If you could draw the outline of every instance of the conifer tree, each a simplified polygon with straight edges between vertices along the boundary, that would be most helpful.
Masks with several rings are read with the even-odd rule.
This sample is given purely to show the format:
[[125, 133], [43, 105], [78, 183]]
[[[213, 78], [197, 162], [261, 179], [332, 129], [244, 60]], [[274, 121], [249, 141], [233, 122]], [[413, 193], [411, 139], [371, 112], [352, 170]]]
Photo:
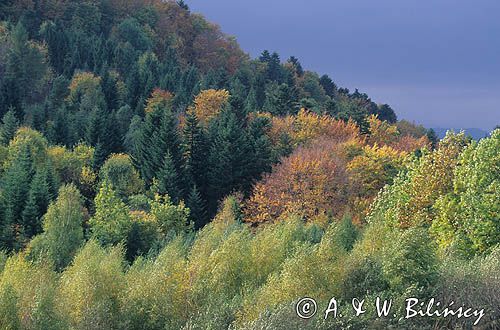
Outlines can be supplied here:
[[221, 113], [217, 119], [213, 121], [210, 127], [210, 132], [212, 144], [210, 149], [208, 174], [209, 180], [209, 187], [210, 211], [214, 212], [217, 206], [218, 200], [234, 190], [248, 190], [251, 184], [249, 177], [249, 170], [251, 166], [252, 158], [251, 146], [249, 145], [247, 135], [241, 123], [239, 123], [235, 114], [229, 108], [225, 108]]
[[27, 200], [30, 188], [30, 184], [33, 173], [31, 152], [28, 145], [23, 145], [17, 156], [12, 162], [4, 174], [2, 181], [4, 205], [4, 214], [1, 226], [1, 231], [0, 241], [3, 248], [9, 249], [18, 247], [14, 239], [14, 227], [21, 222], [21, 216]]
[[70, 132], [68, 116], [66, 109], [63, 107], [55, 111], [53, 121], [47, 123], [45, 131], [45, 135], [47, 136], [48, 140], [54, 144], [58, 144], [67, 145], [71, 144], [71, 133], [75, 134], [77, 132]]
[[337, 239], [341, 246], [345, 248], [348, 252], [353, 248], [354, 244], [357, 239], [359, 234], [358, 230], [352, 221], [352, 216], [346, 213], [343, 217], [338, 226]]
[[52, 67], [57, 73], [62, 74], [64, 70], [65, 58], [69, 50], [69, 41], [64, 26], [62, 26], [61, 21], [57, 20], [56, 22], [44, 22], [40, 28], [40, 32], [41, 36], [46, 43], [48, 48], [49, 58], [50, 63]]
[[156, 146], [160, 152], [158, 160], [162, 166], [166, 151], [170, 152], [177, 173], [181, 176], [183, 173], [183, 163], [182, 156], [181, 139], [177, 125], [177, 118], [170, 107], [166, 107], [162, 109], [163, 115], [161, 119], [161, 123], [157, 135]]
[[273, 156], [271, 143], [265, 131], [270, 128], [271, 124], [267, 118], [261, 117], [257, 117], [248, 125], [248, 138], [251, 149], [252, 157], [252, 162], [249, 170], [249, 174], [252, 180], [259, 178], [262, 172], [267, 172], [271, 170], [271, 165]]
[[42, 231], [42, 217], [46, 211], [52, 197], [48, 180], [48, 172], [46, 168], [42, 168], [37, 170], [31, 182], [31, 184], [26, 205], [22, 213], [22, 227], [24, 238], [29, 239]]
[[169, 152], [175, 170], [178, 176], [179, 184], [179, 188], [183, 184], [182, 180], [183, 176], [183, 165], [181, 147], [181, 143], [177, 127], [176, 119], [169, 106], [156, 106], [151, 112], [147, 113], [133, 148], [135, 152], [133, 159], [136, 165], [141, 170], [141, 175], [147, 184], [151, 184], [153, 179], [164, 166], [166, 153]]
[[191, 66], [190, 68], [183, 73], [182, 77], [179, 81], [179, 85], [178, 86], [174, 104], [183, 107], [188, 105], [191, 101], [194, 96], [198, 94], [200, 86], [199, 81], [199, 75], [198, 71], [195, 66]]
[[319, 80], [319, 83], [322, 87], [327, 95], [333, 98], [337, 89], [337, 87], [330, 77], [329, 76], [325, 74], [326, 75], [322, 75]]
[[204, 196], [206, 192], [207, 181], [206, 172], [206, 165], [208, 153], [207, 151], [208, 143], [204, 128], [201, 127], [199, 123], [195, 112], [191, 110], [188, 110], [186, 116], [185, 124], [183, 132], [183, 147], [186, 171], [185, 172], [189, 179], [190, 185], [195, 185], [200, 188], [200, 193]]
[[252, 87], [249, 92], [245, 101], [245, 105], [244, 107], [245, 113], [249, 113], [258, 111], [258, 106], [256, 93], [254, 88]]
[[16, 131], [19, 126], [19, 123], [16, 117], [13, 109], [12, 108], [3, 116], [2, 120], [2, 124], [0, 127], [0, 144], [7, 145], [8, 145], [9, 141], [14, 137]]
[[180, 190], [179, 183], [179, 177], [177, 172], [171, 155], [167, 150], [163, 164], [157, 174], [158, 186], [158, 193], [163, 194], [161, 195], [167, 194], [171, 197], [174, 202], [179, 202], [182, 195]]
[[117, 110], [119, 106], [119, 97], [117, 88], [116, 83], [116, 79], [110, 74], [109, 69], [105, 64], [102, 70], [101, 79], [101, 83], [102, 89], [106, 103], [109, 109], [113, 110]]
[[194, 185], [191, 190], [188, 196], [187, 201], [187, 206], [190, 210], [190, 216], [193, 223], [194, 223], [195, 229], [200, 229], [207, 223], [208, 219], [206, 207], [207, 207], [205, 202], [202, 197], [196, 185]]
[[[41, 88], [44, 78], [48, 71], [48, 68], [45, 62], [45, 57], [41, 50], [33, 43], [29, 39], [28, 31], [19, 20], [11, 35], [11, 44], [6, 55], [6, 65], [5, 78], [11, 82], [12, 91], [17, 94], [21, 101], [29, 103], [34, 100], [36, 94]], [[17, 117], [22, 118], [21, 108], [16, 105]]]

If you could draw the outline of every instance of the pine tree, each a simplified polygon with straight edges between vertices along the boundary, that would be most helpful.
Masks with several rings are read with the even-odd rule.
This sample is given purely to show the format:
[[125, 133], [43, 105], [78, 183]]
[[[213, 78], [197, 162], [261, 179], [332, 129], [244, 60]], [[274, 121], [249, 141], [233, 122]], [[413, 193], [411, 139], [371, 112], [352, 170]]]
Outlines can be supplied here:
[[263, 62], [269, 62], [271, 60], [271, 56], [268, 50], [264, 50], [261, 54], [259, 58], [260, 61]]
[[169, 151], [171, 155], [175, 168], [180, 177], [183, 175], [183, 167], [181, 143], [181, 139], [177, 125], [177, 119], [175, 115], [170, 107], [162, 108], [163, 115], [161, 119], [161, 123], [157, 137], [157, 147], [163, 152], [159, 158], [158, 156], [159, 164], [163, 163], [165, 153]]
[[104, 163], [107, 157], [107, 153], [102, 143], [98, 142], [97, 144], [96, 142], [95, 149], [93, 154], [92, 165], [93, 169], [96, 170], [100, 168]]
[[273, 52], [270, 57], [269, 61], [266, 63], [268, 64], [267, 69], [267, 79], [271, 81], [275, 81], [279, 83], [281, 83], [283, 77], [279, 54], [275, 52]]
[[300, 77], [304, 74], [304, 71], [299, 61], [295, 56], [291, 56], [288, 60], [288, 63], [292, 64], [296, 74]]
[[115, 118], [114, 114], [100, 109], [95, 109], [90, 115], [86, 130], [86, 141], [88, 144], [96, 147], [96, 151], [94, 155], [94, 164], [96, 167], [101, 166], [110, 154], [120, 152], [121, 150], [121, 144], [120, 137], [118, 133], [118, 128], [114, 119]]
[[429, 140], [431, 143], [433, 148], [437, 148], [436, 147], [438, 143], [439, 139], [434, 129], [431, 128], [427, 131], [426, 135]]
[[40, 34], [46, 43], [48, 48], [49, 58], [51, 65], [58, 74], [62, 74], [64, 70], [65, 58], [70, 48], [70, 44], [65, 29], [60, 20], [56, 20], [55, 23], [49, 22], [44, 22], [41, 27]]
[[0, 128], [0, 144], [7, 145], [9, 144], [9, 142], [14, 136], [19, 126], [19, 123], [16, 117], [13, 109], [12, 108], [3, 116], [2, 120], [2, 124], [3, 123]]
[[59, 144], [66, 145], [70, 144], [71, 139], [70, 138], [69, 125], [68, 116], [65, 108], [63, 107], [55, 111], [54, 119], [52, 125], [47, 129], [51, 128], [47, 134], [47, 135], [51, 142], [55, 144]]
[[146, 117], [142, 123], [139, 123], [139, 118], [137, 117], [133, 124], [138, 126], [132, 126], [132, 122], [128, 134], [129, 140], [131, 143], [132, 159], [135, 165], [139, 170], [142, 177], [148, 185], [151, 184], [152, 180], [154, 177], [157, 164], [157, 158], [156, 154], [161, 153], [161, 149], [159, 150], [154, 149], [153, 142], [153, 138], [155, 137], [157, 128], [160, 124], [160, 115], [159, 111], [154, 111], [146, 114]]

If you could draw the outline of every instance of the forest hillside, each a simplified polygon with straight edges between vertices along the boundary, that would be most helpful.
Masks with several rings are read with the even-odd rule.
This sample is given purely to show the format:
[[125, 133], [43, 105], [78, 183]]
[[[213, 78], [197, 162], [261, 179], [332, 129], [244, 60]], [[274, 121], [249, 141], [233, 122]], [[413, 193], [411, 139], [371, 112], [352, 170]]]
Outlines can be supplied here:
[[[478, 141], [452, 131], [439, 141], [433, 131], [399, 118], [389, 104], [375, 104], [366, 94], [337, 86], [331, 77], [306, 70], [297, 58], [282, 59], [278, 53], [265, 50], [254, 60], [215, 24], [192, 12], [185, 1], [135, 0], [5, 0], [0, 3], [0, 329], [265, 329], [398, 328], [413, 329], [468, 328], [477, 321], [484, 330], [500, 328], [500, 182], [500, 129]], [[434, 316], [404, 319], [404, 301], [411, 296], [485, 310], [483, 317], [445, 318]], [[337, 298], [344, 317], [324, 319], [322, 313], [307, 319], [297, 317], [295, 304], [301, 297], [313, 297], [324, 310], [333, 296]], [[359, 317], [349, 308], [353, 298], [373, 302], [379, 297], [394, 299], [394, 317], [378, 318], [372, 308]]]

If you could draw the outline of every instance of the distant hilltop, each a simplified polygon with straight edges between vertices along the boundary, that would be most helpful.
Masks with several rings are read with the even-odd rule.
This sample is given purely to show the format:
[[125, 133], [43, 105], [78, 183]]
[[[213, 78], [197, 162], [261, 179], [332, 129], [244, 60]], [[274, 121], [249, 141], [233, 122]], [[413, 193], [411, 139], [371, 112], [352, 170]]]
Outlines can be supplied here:
[[433, 128], [437, 136], [441, 139], [445, 136], [447, 131], [451, 130], [455, 132], [465, 131], [466, 135], [470, 135], [473, 139], [478, 140], [485, 137], [489, 136], [489, 132], [478, 128], [458, 128], [460, 129], [454, 128]]

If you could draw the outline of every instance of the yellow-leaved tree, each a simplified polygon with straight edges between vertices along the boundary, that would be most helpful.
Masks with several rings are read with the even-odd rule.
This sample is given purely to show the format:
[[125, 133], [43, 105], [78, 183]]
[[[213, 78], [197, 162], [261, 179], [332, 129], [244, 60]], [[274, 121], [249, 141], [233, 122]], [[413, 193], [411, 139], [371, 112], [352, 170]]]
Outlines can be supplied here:
[[211, 89], [201, 91], [195, 98], [194, 103], [194, 110], [197, 117], [201, 123], [206, 124], [213, 118], [217, 116], [227, 102], [230, 96], [229, 92], [225, 89], [219, 90]]

